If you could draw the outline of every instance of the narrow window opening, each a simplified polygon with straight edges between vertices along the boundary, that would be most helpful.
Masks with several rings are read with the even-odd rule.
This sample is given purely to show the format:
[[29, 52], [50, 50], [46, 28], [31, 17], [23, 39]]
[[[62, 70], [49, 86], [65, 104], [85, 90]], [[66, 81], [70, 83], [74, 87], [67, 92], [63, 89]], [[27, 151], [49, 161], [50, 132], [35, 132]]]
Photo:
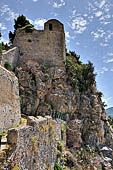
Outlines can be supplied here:
[[52, 24], [49, 24], [49, 30], [52, 31]]

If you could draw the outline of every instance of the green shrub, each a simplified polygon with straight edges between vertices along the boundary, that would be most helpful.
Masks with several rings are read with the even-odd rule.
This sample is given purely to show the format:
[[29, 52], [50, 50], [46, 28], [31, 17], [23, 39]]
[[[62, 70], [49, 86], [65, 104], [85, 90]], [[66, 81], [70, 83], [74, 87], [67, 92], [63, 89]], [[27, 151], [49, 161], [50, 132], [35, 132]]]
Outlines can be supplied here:
[[48, 69], [48, 65], [46, 64], [42, 64], [41, 67], [42, 68], [42, 72], [46, 73]]
[[13, 43], [16, 33], [16, 30], [20, 28], [21, 29], [23, 29], [27, 32], [32, 32], [34, 29], [34, 27], [31, 23], [30, 25], [29, 19], [28, 21], [24, 15], [20, 15], [22, 16], [18, 16], [17, 19], [14, 19], [14, 32], [13, 34], [10, 30], [9, 34], [9, 38], [11, 43]]
[[57, 147], [57, 148], [61, 153], [62, 151], [63, 153], [64, 147], [63, 143], [59, 141]]
[[15, 168], [14, 166], [12, 170], [19, 170], [21, 169], [17, 166], [15, 166]]
[[6, 43], [2, 42], [1, 47], [2, 45], [2, 50], [4, 50], [8, 51], [10, 48], [10, 46]]
[[10, 63], [9, 62], [5, 62], [4, 66], [7, 70], [11, 71], [12, 69], [12, 67]]
[[78, 88], [80, 92], [87, 91], [95, 84], [96, 84], [95, 79], [96, 74], [94, 74], [94, 69], [93, 65], [89, 60], [88, 64], [84, 64], [80, 61], [79, 60], [80, 56], [78, 56], [74, 53], [76, 52], [71, 52], [67, 53], [67, 56], [65, 61], [66, 71], [68, 74], [68, 79], [67, 79], [70, 83], [70, 85], [74, 88]]
[[65, 133], [66, 135], [66, 130], [67, 128], [65, 124], [63, 124], [61, 130], [61, 138], [63, 141], [64, 138]]
[[55, 162], [54, 170], [63, 170], [62, 166], [60, 164], [56, 163]]

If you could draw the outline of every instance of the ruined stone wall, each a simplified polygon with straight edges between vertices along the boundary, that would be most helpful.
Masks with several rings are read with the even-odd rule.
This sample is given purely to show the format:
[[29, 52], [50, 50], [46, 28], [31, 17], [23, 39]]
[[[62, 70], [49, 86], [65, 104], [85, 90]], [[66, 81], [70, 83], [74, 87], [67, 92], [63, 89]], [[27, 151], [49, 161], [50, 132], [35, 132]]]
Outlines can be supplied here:
[[20, 113], [20, 109], [19, 92], [18, 81], [15, 75], [7, 70], [1, 66], [0, 67], [0, 132], [2, 132], [15, 125], [19, 123], [21, 117]]
[[16, 167], [17, 168], [21, 170], [25, 169], [28, 170], [53, 170], [56, 159], [57, 142], [62, 140], [61, 139], [61, 128], [60, 128], [63, 122], [64, 121], [59, 120], [55, 121], [51, 117], [47, 116], [45, 118], [40, 116], [38, 117], [29, 116], [28, 118], [27, 125], [13, 129], [10, 129], [8, 133], [8, 143], [11, 147], [12, 149], [12, 153], [8, 159], [5, 168], [7, 167], [12, 169]]
[[53, 31], [43, 30], [41, 31], [35, 30], [31, 33], [27, 33], [23, 30], [17, 30], [15, 39], [14, 40], [14, 46], [18, 47], [20, 51], [19, 63], [20, 65], [24, 62], [28, 62], [26, 61], [31, 60], [38, 62], [42, 64], [46, 64], [49, 66], [64, 66], [63, 59], [64, 61], [65, 51], [65, 37], [64, 32]]
[[5, 62], [9, 62], [12, 66], [13, 68], [16, 67], [17, 63], [18, 63], [19, 51], [18, 47], [15, 47], [11, 49], [6, 52], [5, 52], [2, 54], [1, 65], [4, 66]]

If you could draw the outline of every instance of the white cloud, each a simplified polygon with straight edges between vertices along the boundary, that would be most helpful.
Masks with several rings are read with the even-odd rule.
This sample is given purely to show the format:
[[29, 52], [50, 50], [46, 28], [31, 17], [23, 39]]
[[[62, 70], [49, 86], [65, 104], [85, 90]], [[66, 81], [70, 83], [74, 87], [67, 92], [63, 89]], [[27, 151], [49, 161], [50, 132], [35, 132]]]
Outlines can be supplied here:
[[103, 68], [101, 70], [97, 70], [97, 75], [100, 76], [101, 74], [105, 74], [104, 73], [109, 71], [109, 69], [105, 67], [101, 67]]
[[101, 69], [105, 72], [108, 71], [108, 68], [104, 67]]
[[107, 47], [109, 44], [101, 42], [100, 45], [100, 46], [105, 47]]
[[74, 31], [80, 34], [84, 32], [87, 28], [86, 25], [88, 25], [87, 19], [86, 21], [83, 17], [74, 17], [76, 18], [72, 20], [71, 27], [73, 30], [76, 30]]
[[5, 14], [7, 14], [7, 17], [5, 19], [8, 21], [12, 21], [19, 16], [18, 15], [18, 14], [13, 11], [13, 10], [8, 7], [8, 5], [3, 5], [0, 9], [1, 14], [0, 15], [3, 16]]
[[89, 15], [87, 14], [82, 15], [85, 17], [86, 17]]
[[113, 68], [112, 67], [110, 71], [113, 72]]
[[99, 38], [104, 38], [105, 34], [106, 35], [105, 31], [101, 28], [96, 31], [98, 32], [93, 32], [92, 30], [91, 35], [93, 36], [94, 40], [98, 39]]
[[106, 103], [104, 104], [107, 104], [107, 108], [111, 107], [108, 105], [109, 102], [113, 97], [106, 97], [108, 98], [102, 97], [102, 101]]
[[6, 30], [8, 28], [2, 23], [0, 23], [0, 30]]
[[75, 16], [76, 12], [75, 8], [72, 12], [72, 16]]
[[113, 55], [112, 51], [111, 53], [106, 54], [109, 56], [113, 56]]
[[70, 36], [69, 32], [65, 32], [65, 34], [66, 38], [70, 38]]
[[91, 15], [92, 16], [88, 16], [89, 21], [92, 22], [94, 17]]
[[102, 15], [102, 11], [97, 11], [95, 14], [96, 17], [100, 17]]
[[53, 3], [53, 7], [55, 8], [59, 8], [63, 6], [65, 6], [65, 1], [63, 0], [58, 0], [54, 2]]
[[65, 32], [66, 39], [66, 43], [70, 43], [70, 37], [71, 39], [70, 34], [69, 32]]
[[105, 4], [106, 3], [105, 0], [104, 0], [100, 2], [99, 7], [100, 8], [102, 8]]
[[53, 17], [57, 17], [59, 14], [55, 12], [53, 12], [49, 13], [53, 16], [51, 17], [55, 16]]
[[105, 62], [105, 63], [109, 63], [113, 62], [113, 58], [109, 59], [108, 58]]
[[76, 45], [80, 45], [80, 42], [76, 42]]
[[42, 18], [37, 18], [33, 23], [36, 27], [40, 26], [38, 27], [43, 27], [45, 22], [48, 21], [46, 19]]
[[104, 61], [104, 63], [112, 63], [113, 61], [113, 52], [109, 52], [108, 54], [107, 52], [107, 56], [112, 57], [110, 58], [106, 58]]
[[32, 0], [33, 2], [37, 2], [39, 0]]
[[8, 44], [10, 42], [8, 40], [4, 39], [3, 35], [1, 38], [1, 42], [3, 42]]

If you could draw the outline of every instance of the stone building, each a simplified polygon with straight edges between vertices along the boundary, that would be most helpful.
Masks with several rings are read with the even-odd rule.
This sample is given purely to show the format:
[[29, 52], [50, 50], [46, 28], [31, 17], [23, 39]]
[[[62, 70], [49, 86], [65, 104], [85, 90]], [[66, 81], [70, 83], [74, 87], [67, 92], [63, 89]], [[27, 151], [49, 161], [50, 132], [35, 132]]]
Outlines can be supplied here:
[[25, 63], [28, 61], [33, 61], [37, 62], [41, 64], [46, 64], [50, 67], [51, 66], [63, 66], [63, 61], [65, 57], [65, 38], [64, 27], [62, 23], [57, 20], [53, 19], [48, 21], [44, 24], [44, 30], [38, 30], [34, 29], [33, 32], [26, 33], [25, 30], [21, 29], [16, 30], [16, 34], [13, 45], [19, 49], [19, 55], [18, 62], [21, 66], [24, 62]]

